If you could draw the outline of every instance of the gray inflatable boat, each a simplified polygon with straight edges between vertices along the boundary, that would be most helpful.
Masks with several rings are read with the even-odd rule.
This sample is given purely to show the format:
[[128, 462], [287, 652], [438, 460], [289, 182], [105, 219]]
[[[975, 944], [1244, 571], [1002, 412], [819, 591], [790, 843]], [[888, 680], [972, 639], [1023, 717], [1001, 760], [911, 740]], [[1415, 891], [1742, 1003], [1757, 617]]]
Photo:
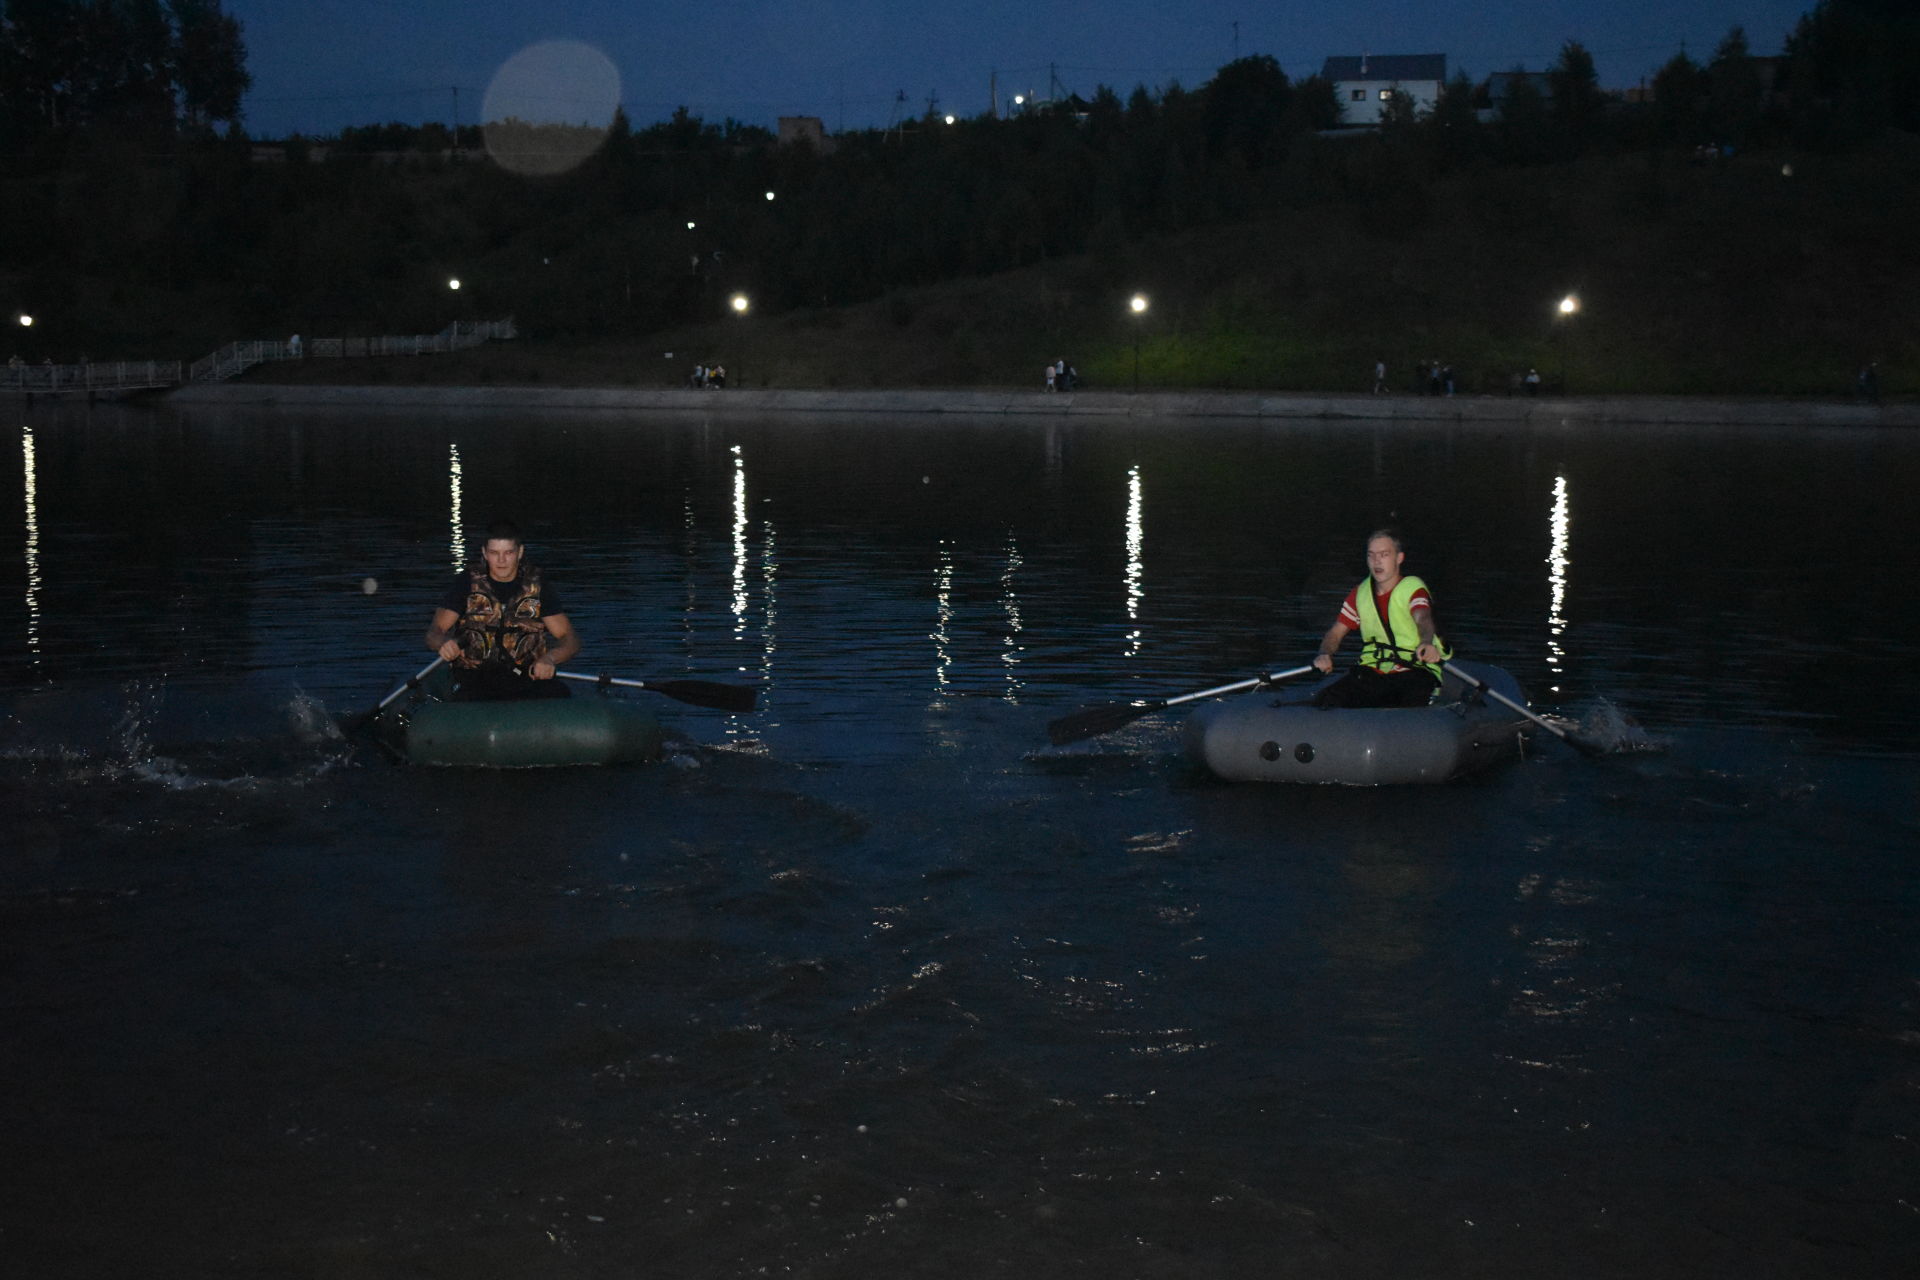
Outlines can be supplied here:
[[[1436, 783], [1462, 777], [1514, 756], [1529, 719], [1448, 675], [1432, 705], [1416, 708], [1320, 709], [1309, 704], [1314, 691], [1331, 681], [1282, 692], [1249, 694], [1202, 705], [1185, 722], [1183, 736], [1187, 756], [1225, 780], [1361, 785]], [[1456, 661], [1452, 664], [1524, 706], [1524, 692], [1506, 670], [1483, 664]]]

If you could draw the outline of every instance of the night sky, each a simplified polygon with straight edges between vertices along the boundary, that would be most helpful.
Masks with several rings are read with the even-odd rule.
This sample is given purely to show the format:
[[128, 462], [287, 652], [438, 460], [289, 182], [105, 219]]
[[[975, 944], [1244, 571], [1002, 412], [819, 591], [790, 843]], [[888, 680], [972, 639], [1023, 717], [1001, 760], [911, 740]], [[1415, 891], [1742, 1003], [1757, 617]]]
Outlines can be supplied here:
[[333, 133], [343, 126], [399, 121], [479, 123], [488, 88], [513, 56], [543, 41], [575, 41], [605, 56], [547, 59], [551, 74], [516, 80], [515, 115], [600, 124], [616, 97], [637, 126], [664, 119], [681, 104], [710, 122], [730, 117], [771, 129], [780, 115], [819, 115], [830, 129], [885, 126], [897, 109], [916, 116], [936, 97], [940, 110], [966, 116], [984, 113], [994, 72], [1002, 100], [1018, 91], [1047, 95], [1052, 67], [1063, 90], [1088, 95], [1103, 83], [1126, 95], [1137, 85], [1197, 87], [1237, 55], [1271, 54], [1293, 79], [1316, 73], [1328, 55], [1442, 53], [1477, 80], [1496, 70], [1546, 68], [1567, 40], [1578, 40], [1594, 55], [1603, 88], [1638, 84], [1681, 48], [1704, 62], [1732, 26], [1744, 26], [1753, 53], [1773, 55], [1813, 0], [1383, 0], [1346, 5], [1144, 0], [990, 0], [939, 4], [918, 0], [835, 0], [825, 3], [719, 0], [697, 5], [609, 0], [303, 0], [227, 0], [225, 8], [243, 23], [254, 87], [245, 104], [247, 129], [256, 136]]

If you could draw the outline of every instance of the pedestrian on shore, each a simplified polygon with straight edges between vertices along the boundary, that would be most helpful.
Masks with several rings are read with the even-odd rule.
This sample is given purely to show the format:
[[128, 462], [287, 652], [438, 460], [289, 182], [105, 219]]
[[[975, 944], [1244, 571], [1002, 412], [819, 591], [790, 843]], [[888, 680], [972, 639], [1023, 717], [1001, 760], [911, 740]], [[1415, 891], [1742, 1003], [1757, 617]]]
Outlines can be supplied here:
[[1877, 405], [1880, 401], [1877, 374], [1877, 363], [1869, 363], [1861, 368], [1857, 376], [1856, 385], [1856, 398], [1864, 403]]
[[1044, 387], [1045, 391], [1051, 393], [1057, 390], [1056, 383], [1057, 373], [1055, 365], [1050, 363], [1045, 366], [1044, 375], [1045, 382]]
[[1427, 368], [1428, 390], [1429, 395], [1439, 396], [1442, 392], [1442, 367], [1437, 358], [1428, 362]]
[[1455, 377], [1453, 367], [1449, 364], [1442, 369], [1442, 381], [1445, 396], [1452, 397], [1455, 393]]
[[1372, 394], [1377, 395], [1385, 394], [1387, 390], [1387, 368], [1383, 361], [1377, 360], [1374, 367], [1374, 376]]
[[1541, 378], [1536, 369], [1530, 367], [1523, 380], [1526, 392], [1530, 396], [1537, 396], [1541, 383]]

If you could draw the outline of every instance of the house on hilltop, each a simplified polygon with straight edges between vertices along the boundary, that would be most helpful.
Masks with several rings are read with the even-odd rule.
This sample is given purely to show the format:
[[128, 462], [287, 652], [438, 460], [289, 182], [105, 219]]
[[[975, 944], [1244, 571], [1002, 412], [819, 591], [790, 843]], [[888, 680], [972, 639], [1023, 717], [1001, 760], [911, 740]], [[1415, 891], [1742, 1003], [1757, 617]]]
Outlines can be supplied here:
[[1320, 76], [1332, 84], [1343, 112], [1342, 123], [1347, 126], [1377, 127], [1391, 94], [1397, 91], [1409, 96], [1418, 115], [1433, 111], [1446, 80], [1446, 54], [1397, 55], [1361, 55], [1356, 57], [1334, 56], [1326, 59]]

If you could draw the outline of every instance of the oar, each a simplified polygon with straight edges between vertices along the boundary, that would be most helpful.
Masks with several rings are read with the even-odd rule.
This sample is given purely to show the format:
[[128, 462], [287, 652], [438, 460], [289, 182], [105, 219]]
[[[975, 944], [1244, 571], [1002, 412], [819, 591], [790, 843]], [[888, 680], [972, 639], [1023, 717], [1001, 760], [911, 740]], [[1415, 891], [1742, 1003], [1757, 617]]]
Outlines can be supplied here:
[[586, 683], [617, 685], [657, 693], [687, 704], [736, 713], [749, 713], [755, 710], [757, 692], [753, 687], [696, 680], [636, 680], [558, 671], [556, 677]]
[[1589, 756], [1599, 756], [1608, 754], [1606, 748], [1574, 735], [1536, 714], [1520, 703], [1506, 696], [1487, 684], [1462, 670], [1451, 662], [1442, 664], [1445, 671], [1457, 677], [1470, 686], [1481, 690], [1487, 695], [1533, 722]]
[[417, 688], [420, 681], [444, 663], [444, 658], [437, 658], [390, 692], [372, 710], [352, 717], [343, 723], [343, 731], [348, 734], [357, 732], [373, 722], [392, 703], [408, 690]]
[[1255, 689], [1310, 672], [1315, 669], [1309, 665], [1260, 676], [1247, 680], [1169, 698], [1144, 700], [1087, 708], [1051, 722], [1046, 726], [1050, 742], [1058, 746], [1114, 731], [1141, 717], [1181, 704]]

